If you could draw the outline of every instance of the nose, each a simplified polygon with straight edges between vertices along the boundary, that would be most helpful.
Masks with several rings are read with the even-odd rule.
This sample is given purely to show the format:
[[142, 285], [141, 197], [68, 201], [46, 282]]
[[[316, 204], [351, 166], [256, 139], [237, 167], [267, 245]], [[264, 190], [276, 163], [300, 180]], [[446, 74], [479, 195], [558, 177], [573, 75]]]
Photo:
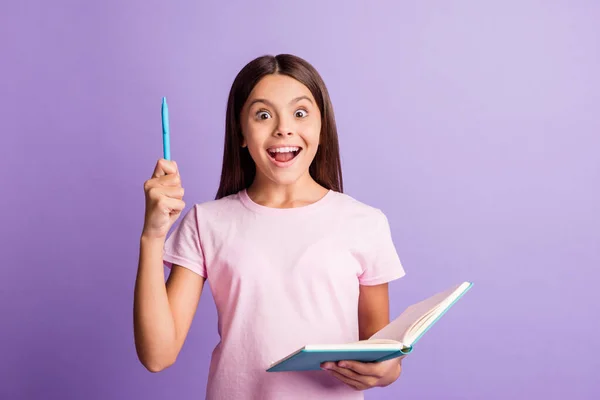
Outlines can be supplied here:
[[293, 131], [293, 125], [289, 119], [282, 117], [280, 117], [278, 123], [274, 132], [274, 136], [281, 137], [291, 136], [294, 134]]

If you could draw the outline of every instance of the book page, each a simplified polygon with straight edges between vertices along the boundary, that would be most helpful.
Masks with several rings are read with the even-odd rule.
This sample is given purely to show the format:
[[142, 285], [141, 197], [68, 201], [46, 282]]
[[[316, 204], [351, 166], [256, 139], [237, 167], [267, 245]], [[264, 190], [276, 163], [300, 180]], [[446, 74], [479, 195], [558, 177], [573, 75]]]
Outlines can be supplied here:
[[358, 350], [383, 349], [395, 349], [399, 350], [402, 349], [403, 345], [395, 341], [379, 342], [374, 343], [371, 341], [365, 340], [367, 341], [356, 342], [344, 344], [320, 344], [308, 345], [304, 346], [304, 350], [315, 351], [335, 351]]
[[400, 344], [401, 342], [391, 339], [365, 339], [367, 340], [363, 340], [356, 342], [350, 343], [353, 344], [363, 344], [361, 343], [370, 344]]
[[413, 344], [423, 334], [429, 329], [431, 325], [435, 323], [452, 305], [470, 286], [470, 282], [465, 282], [459, 286], [444, 299], [439, 303], [428, 313], [414, 324], [408, 328], [405, 338], [406, 342]]
[[409, 340], [410, 334], [410, 328], [419, 322], [422, 318], [427, 316], [456, 291], [462, 284], [453, 287], [445, 291], [432, 296], [420, 302], [410, 306], [398, 317], [385, 327], [373, 335], [369, 340], [374, 339], [383, 339], [394, 340], [409, 345], [411, 344]]

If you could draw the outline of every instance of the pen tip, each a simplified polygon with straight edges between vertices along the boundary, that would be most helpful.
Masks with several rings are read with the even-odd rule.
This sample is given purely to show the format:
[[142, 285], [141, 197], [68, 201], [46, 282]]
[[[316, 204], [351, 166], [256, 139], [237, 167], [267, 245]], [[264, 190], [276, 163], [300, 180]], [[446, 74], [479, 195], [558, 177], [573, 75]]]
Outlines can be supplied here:
[[165, 104], [166, 102], [166, 97], [163, 97], [162, 99], [162, 103]]

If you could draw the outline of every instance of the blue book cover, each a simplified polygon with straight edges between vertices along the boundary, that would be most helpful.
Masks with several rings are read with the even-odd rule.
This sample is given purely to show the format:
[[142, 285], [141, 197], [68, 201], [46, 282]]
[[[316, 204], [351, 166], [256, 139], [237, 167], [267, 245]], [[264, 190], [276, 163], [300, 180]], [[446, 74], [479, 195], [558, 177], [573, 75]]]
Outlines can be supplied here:
[[370, 338], [359, 342], [342, 344], [324, 344], [306, 345], [272, 364], [266, 371], [270, 372], [320, 370], [321, 363], [331, 361], [351, 360], [365, 362], [379, 362], [399, 357], [411, 353], [416, 342], [472, 287], [472, 282], [464, 282], [443, 292], [439, 293], [409, 307], [397, 318]]

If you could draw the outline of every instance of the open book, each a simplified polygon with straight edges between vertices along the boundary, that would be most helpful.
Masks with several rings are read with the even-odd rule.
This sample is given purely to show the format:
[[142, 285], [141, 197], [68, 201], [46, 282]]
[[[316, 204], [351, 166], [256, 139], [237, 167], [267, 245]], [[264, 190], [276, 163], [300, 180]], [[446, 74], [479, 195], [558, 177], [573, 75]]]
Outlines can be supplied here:
[[438, 321], [472, 286], [472, 282], [465, 282], [410, 306], [396, 319], [366, 340], [352, 343], [336, 344], [307, 345], [272, 364], [267, 370], [268, 372], [320, 370], [320, 364], [327, 361], [352, 360], [366, 362], [378, 362], [403, 356], [411, 352], [414, 345], [430, 327]]

